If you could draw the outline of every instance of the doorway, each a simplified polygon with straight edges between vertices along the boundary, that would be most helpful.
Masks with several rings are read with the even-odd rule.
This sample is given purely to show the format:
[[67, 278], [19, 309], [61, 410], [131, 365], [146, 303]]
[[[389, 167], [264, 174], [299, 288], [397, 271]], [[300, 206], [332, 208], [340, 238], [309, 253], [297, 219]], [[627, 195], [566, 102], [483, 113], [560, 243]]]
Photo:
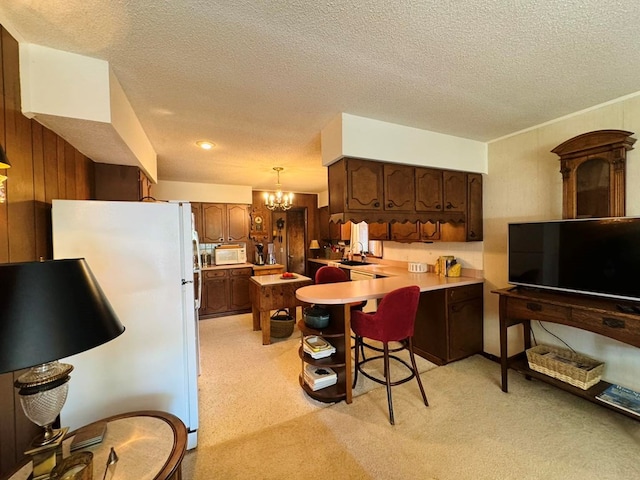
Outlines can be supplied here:
[[307, 234], [307, 207], [293, 208], [285, 212], [274, 212], [272, 218], [274, 227], [273, 238], [277, 262], [285, 266], [286, 271], [305, 275]]
[[306, 230], [307, 220], [307, 209], [303, 208], [295, 209], [293, 208], [287, 212], [287, 220], [289, 225], [287, 229], [287, 261], [288, 271], [304, 275], [306, 270], [306, 256], [307, 234]]

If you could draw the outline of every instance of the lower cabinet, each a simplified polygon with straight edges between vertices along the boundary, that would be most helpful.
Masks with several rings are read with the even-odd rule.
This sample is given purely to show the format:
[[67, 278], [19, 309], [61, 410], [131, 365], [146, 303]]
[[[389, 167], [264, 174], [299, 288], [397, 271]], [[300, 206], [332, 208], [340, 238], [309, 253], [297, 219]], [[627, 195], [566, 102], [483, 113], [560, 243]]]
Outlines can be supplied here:
[[436, 364], [441, 365], [470, 356], [483, 351], [483, 284], [470, 285], [425, 292], [421, 294], [420, 301], [416, 318], [413, 343], [415, 352], [424, 358]]
[[203, 277], [201, 306], [199, 310], [200, 317], [212, 317], [251, 311], [251, 302], [249, 296], [249, 283], [252, 272], [252, 268], [230, 268], [228, 269], [206, 270], [202, 272]]

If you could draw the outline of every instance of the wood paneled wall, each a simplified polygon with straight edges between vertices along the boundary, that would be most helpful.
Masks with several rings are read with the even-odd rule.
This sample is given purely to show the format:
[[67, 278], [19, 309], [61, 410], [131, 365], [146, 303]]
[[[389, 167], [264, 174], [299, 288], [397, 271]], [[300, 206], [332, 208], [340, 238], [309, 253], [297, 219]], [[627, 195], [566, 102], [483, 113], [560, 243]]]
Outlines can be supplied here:
[[[4, 149], [11, 165], [5, 174], [10, 178], [6, 181], [7, 201], [0, 205], [0, 263], [12, 263], [52, 258], [51, 223], [51, 202], [53, 198], [72, 199], [92, 199], [93, 163], [62, 138], [21, 113], [18, 42], [0, 25], [0, 92], [0, 144]], [[0, 476], [21, 458], [23, 452], [37, 431], [34, 425], [24, 417], [13, 382], [20, 372], [0, 375]]]
[[[305, 246], [306, 258], [312, 258], [314, 253], [309, 250], [309, 240], [316, 239], [320, 240], [319, 235], [320, 213], [317, 204], [317, 195], [313, 194], [295, 194], [294, 199], [294, 207], [298, 209], [306, 209], [307, 215], [307, 236], [308, 240]], [[253, 206], [257, 206], [263, 204], [263, 191], [252, 191]], [[253, 263], [254, 247], [253, 242], [249, 242], [247, 254], [249, 261]], [[275, 227], [275, 220], [271, 224], [271, 228], [269, 242], [274, 241], [271, 234]], [[275, 213], [274, 218], [279, 214]]]

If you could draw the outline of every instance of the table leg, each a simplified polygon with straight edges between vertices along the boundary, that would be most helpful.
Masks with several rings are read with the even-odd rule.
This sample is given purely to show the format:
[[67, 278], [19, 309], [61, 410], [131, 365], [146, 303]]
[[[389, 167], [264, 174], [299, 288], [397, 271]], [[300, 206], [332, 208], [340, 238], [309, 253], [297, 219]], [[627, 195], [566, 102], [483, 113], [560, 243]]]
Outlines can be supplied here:
[[253, 331], [257, 331], [261, 329], [260, 320], [260, 313], [257, 307], [252, 305], [252, 315], [253, 327]]
[[506, 310], [506, 298], [501, 295], [499, 302], [500, 302], [499, 311], [500, 346], [501, 368], [501, 376], [502, 392], [508, 392], [508, 360], [507, 341], [508, 337], [507, 333]]
[[297, 323], [297, 307], [294, 305], [295, 306], [291, 306], [287, 307], [289, 313], [293, 318]]
[[351, 308], [349, 304], [345, 304], [344, 307], [344, 337], [343, 341], [345, 342], [345, 384], [346, 395], [345, 402], [348, 404], [352, 403], [352, 385], [353, 379], [352, 372], [351, 349]]
[[260, 323], [262, 331], [262, 345], [270, 345], [270, 311], [260, 311]]

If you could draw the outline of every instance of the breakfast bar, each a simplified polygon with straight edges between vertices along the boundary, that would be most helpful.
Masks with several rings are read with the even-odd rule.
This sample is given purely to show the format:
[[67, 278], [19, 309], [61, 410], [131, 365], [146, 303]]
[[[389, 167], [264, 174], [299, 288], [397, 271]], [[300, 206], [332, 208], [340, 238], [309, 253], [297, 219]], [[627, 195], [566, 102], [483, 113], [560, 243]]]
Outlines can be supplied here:
[[[352, 362], [350, 352], [351, 313], [349, 304], [360, 301], [381, 298], [389, 292], [406, 286], [417, 285], [421, 292], [421, 305], [416, 322], [416, 331], [421, 323], [443, 323], [435, 327], [439, 330], [446, 331], [447, 344], [452, 343], [456, 346], [460, 344], [470, 343], [470, 347], [458, 348], [464, 351], [453, 354], [442, 354], [442, 358], [456, 359], [476, 353], [482, 348], [482, 279], [473, 277], [446, 277], [430, 273], [414, 273], [406, 272], [401, 275], [357, 281], [311, 285], [300, 288], [296, 291], [296, 296], [301, 302], [326, 306], [331, 315], [330, 324], [325, 331], [329, 333], [336, 349], [336, 357], [328, 365], [329, 359], [323, 359], [320, 363], [301, 351], [302, 362], [311, 364], [329, 366], [337, 372], [338, 383], [329, 399], [333, 401], [344, 399], [348, 403], [352, 403]], [[432, 294], [447, 294], [441, 298], [453, 297], [452, 292], [466, 291], [467, 287], [480, 292], [480, 309], [475, 302], [474, 313], [475, 318], [473, 322], [460, 322], [456, 319], [450, 321], [446, 313], [437, 312], [433, 315], [425, 310], [431, 308], [434, 312], [447, 305], [447, 301], [431, 303]], [[450, 323], [461, 323], [464, 331], [457, 337], [464, 337], [463, 341], [450, 341], [451, 334]], [[301, 377], [301, 385], [307, 394], [316, 400], [328, 401], [321, 389], [314, 392], [305, 386]], [[304, 334], [324, 336], [324, 331], [315, 331], [305, 327], [302, 321], [298, 323]], [[466, 343], [467, 331], [472, 332], [473, 341]], [[439, 357], [423, 355], [429, 360], [438, 362]]]

